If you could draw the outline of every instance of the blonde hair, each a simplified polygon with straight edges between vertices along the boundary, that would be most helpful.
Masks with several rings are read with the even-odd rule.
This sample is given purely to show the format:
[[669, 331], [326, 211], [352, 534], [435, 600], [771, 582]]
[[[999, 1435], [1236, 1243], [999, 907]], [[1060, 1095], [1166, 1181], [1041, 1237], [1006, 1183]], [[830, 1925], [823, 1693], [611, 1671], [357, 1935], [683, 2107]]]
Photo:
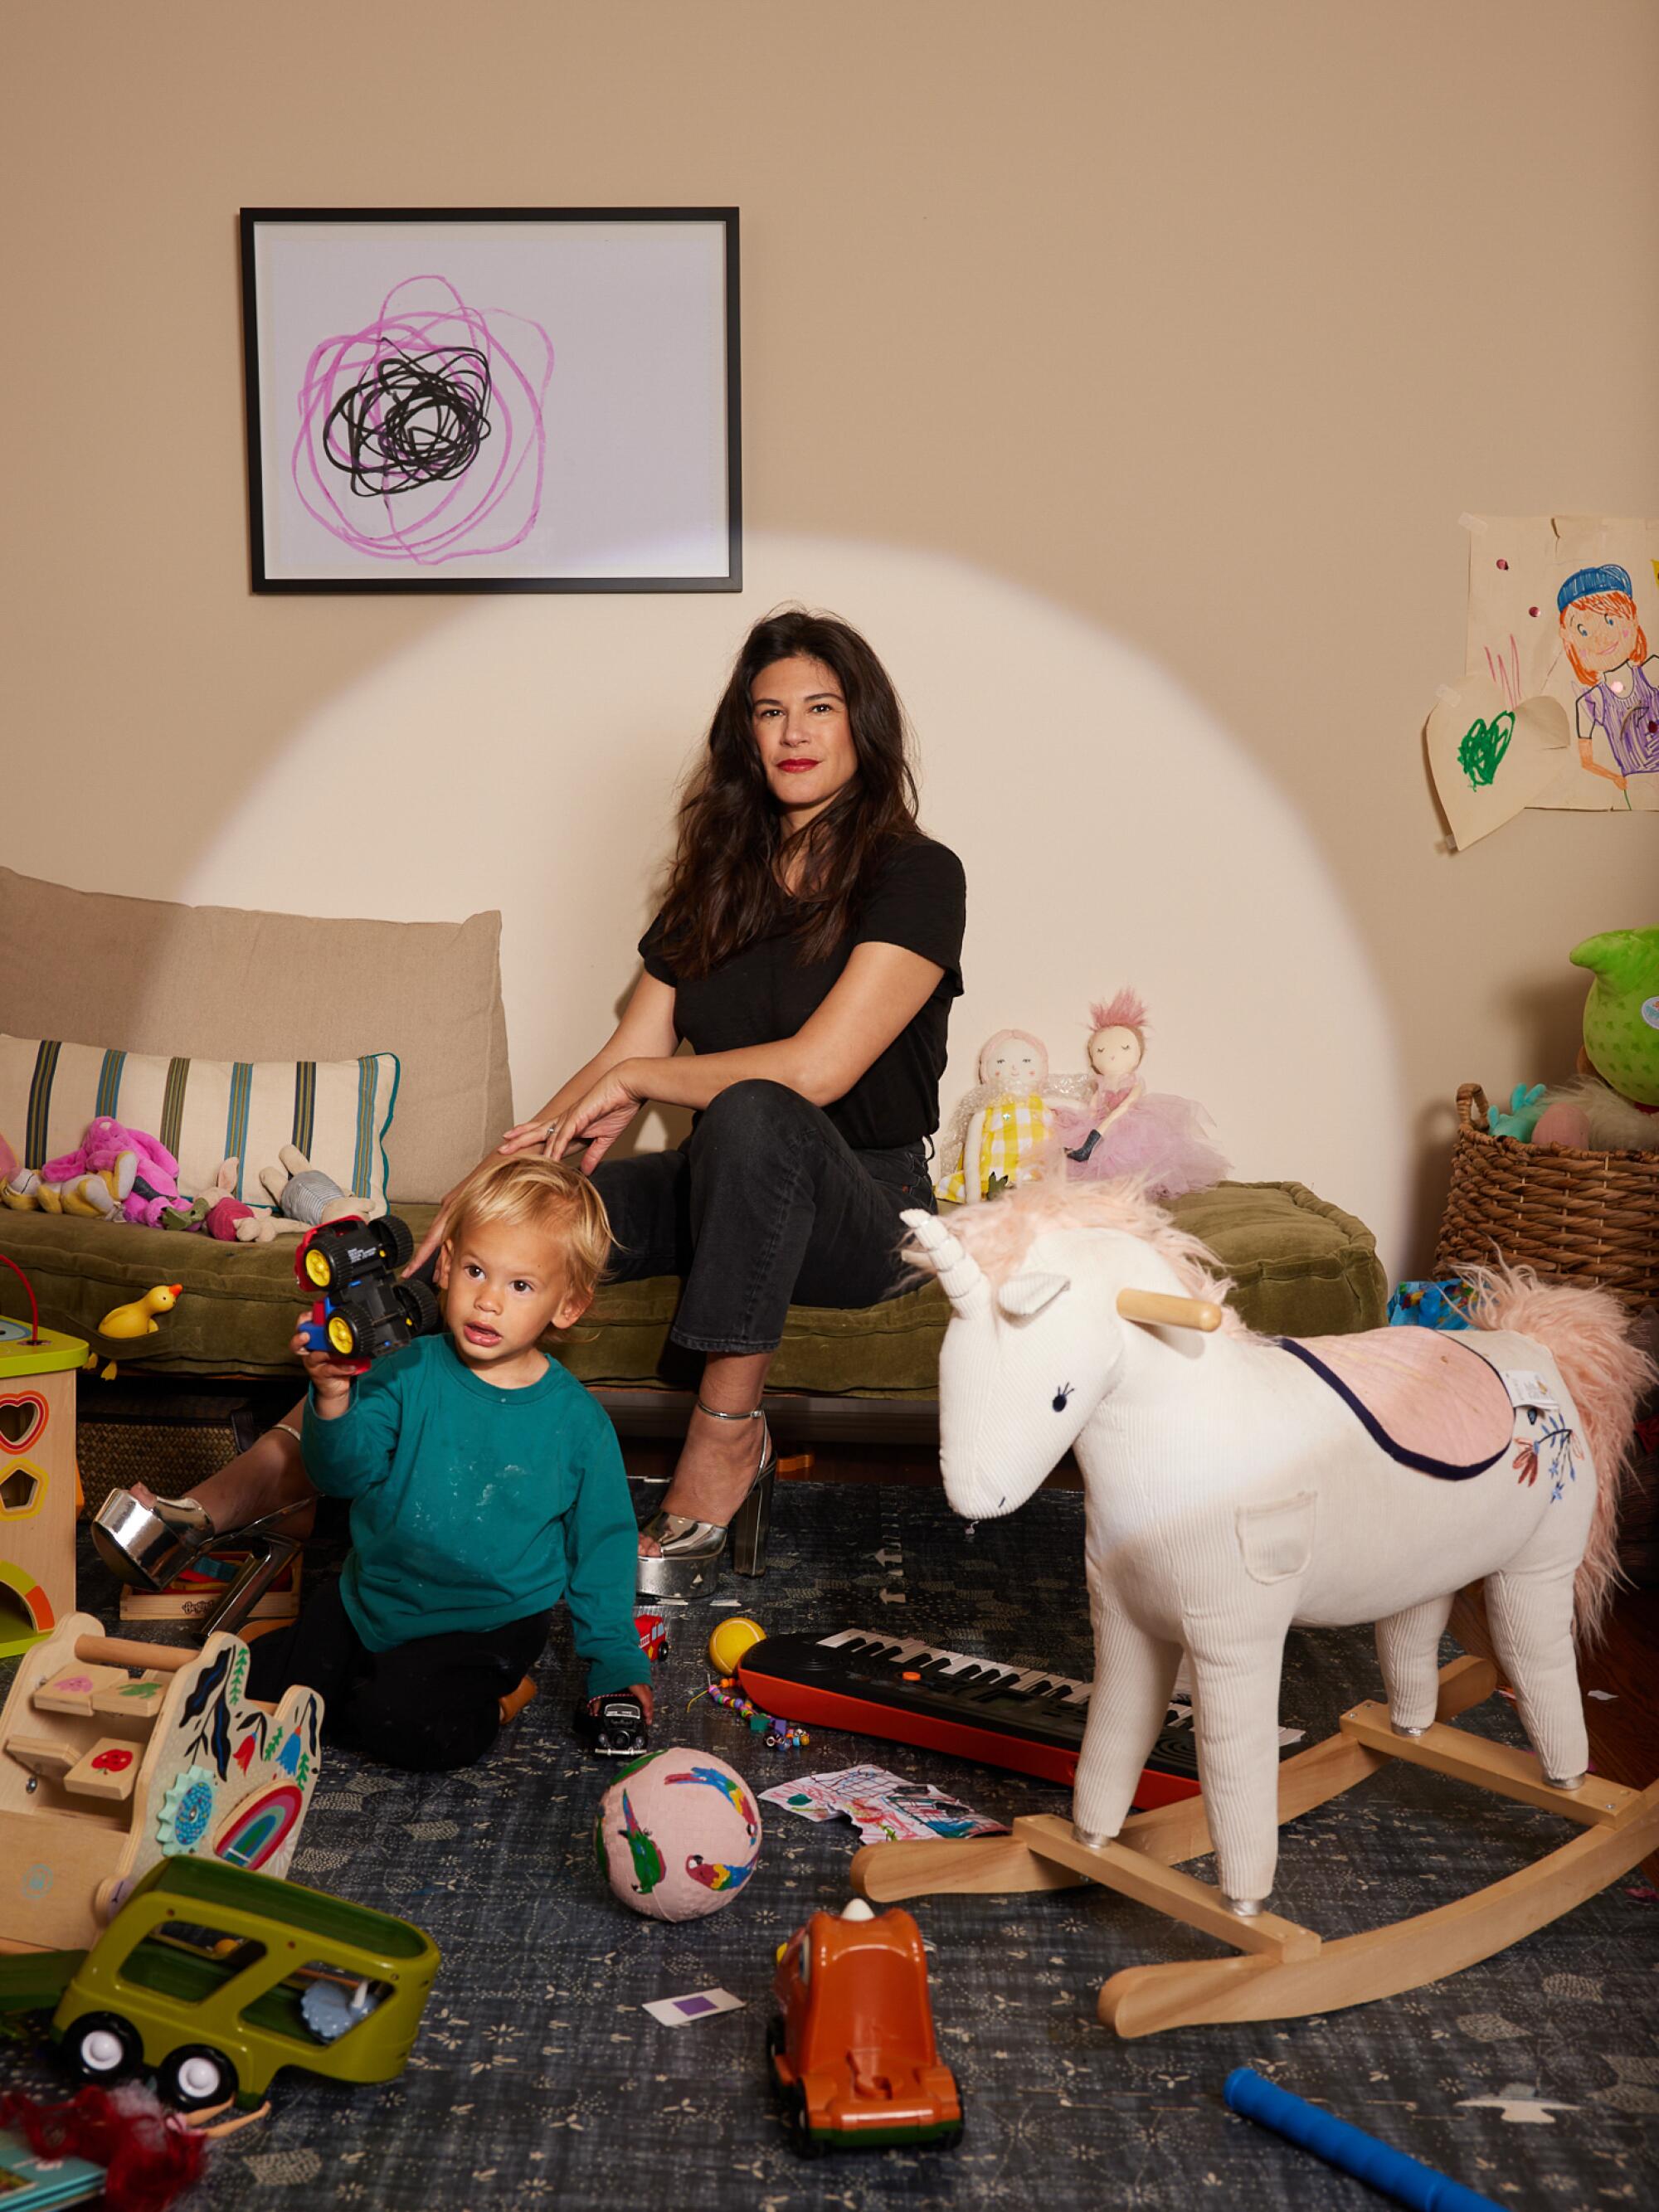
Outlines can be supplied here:
[[590, 1179], [571, 1163], [523, 1154], [489, 1159], [473, 1171], [456, 1194], [445, 1241], [455, 1244], [466, 1225], [495, 1223], [531, 1226], [558, 1240], [569, 1295], [591, 1298], [611, 1255], [611, 1231], [604, 1202]]

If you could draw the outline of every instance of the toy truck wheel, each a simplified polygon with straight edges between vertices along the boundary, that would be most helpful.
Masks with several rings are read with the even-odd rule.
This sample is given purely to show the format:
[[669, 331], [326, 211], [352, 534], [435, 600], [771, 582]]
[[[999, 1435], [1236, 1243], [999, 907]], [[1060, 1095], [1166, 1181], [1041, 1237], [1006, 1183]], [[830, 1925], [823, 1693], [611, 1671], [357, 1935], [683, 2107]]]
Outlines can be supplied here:
[[334, 1267], [326, 1249], [313, 1243], [307, 1247], [303, 1256], [303, 1266], [308, 1281], [318, 1290], [326, 1291], [333, 1281]]
[[407, 1322], [411, 1337], [436, 1333], [441, 1326], [441, 1310], [436, 1295], [426, 1283], [416, 1278], [398, 1285], [397, 1293], [398, 1304]]
[[63, 2047], [68, 2065], [82, 2081], [106, 2084], [137, 2072], [143, 2063], [141, 2040], [132, 2026], [118, 2014], [92, 2012], [82, 2016], [65, 2033]]
[[375, 1330], [375, 1315], [373, 1308], [355, 1298], [338, 1301], [329, 1316], [326, 1328], [331, 1350], [343, 1358], [357, 1358], [369, 1356]]
[[401, 1268], [413, 1255], [414, 1240], [407, 1224], [399, 1217], [387, 1215], [373, 1224], [374, 1234], [387, 1267], [393, 1270]]
[[823, 2154], [825, 2147], [814, 2135], [811, 2129], [805, 2093], [798, 2081], [783, 2093], [782, 2100], [786, 2127], [793, 2148], [803, 2156], [816, 2157]]
[[236, 2094], [237, 2081], [234, 2067], [223, 2054], [206, 2045], [185, 2045], [169, 2054], [157, 2070], [157, 2092], [161, 2100], [182, 2112], [224, 2103]]

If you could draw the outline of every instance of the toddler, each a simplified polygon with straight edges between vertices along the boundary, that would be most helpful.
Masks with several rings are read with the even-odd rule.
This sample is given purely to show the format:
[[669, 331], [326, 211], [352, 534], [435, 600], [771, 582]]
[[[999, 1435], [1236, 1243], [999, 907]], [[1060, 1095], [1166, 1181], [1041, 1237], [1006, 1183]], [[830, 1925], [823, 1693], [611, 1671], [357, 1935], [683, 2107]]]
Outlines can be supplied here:
[[636, 1530], [617, 1440], [606, 1414], [538, 1345], [547, 1329], [569, 1328], [588, 1306], [610, 1251], [609, 1220], [593, 1184], [569, 1164], [521, 1155], [485, 1162], [457, 1194], [435, 1279], [445, 1293], [446, 1333], [416, 1340], [354, 1380], [331, 1356], [293, 1345], [312, 1382], [302, 1426], [305, 1468], [319, 1492], [349, 1499], [352, 1547], [339, 1577], [308, 1600], [297, 1620], [253, 1642], [249, 1694], [270, 1700], [298, 1681], [323, 1695], [328, 1737], [386, 1764], [416, 1771], [451, 1770], [479, 1758], [500, 1727], [502, 1705], [541, 1653], [555, 1605], [568, 1601], [589, 1698], [627, 1687], [650, 1716], [649, 1669], [633, 1620]]

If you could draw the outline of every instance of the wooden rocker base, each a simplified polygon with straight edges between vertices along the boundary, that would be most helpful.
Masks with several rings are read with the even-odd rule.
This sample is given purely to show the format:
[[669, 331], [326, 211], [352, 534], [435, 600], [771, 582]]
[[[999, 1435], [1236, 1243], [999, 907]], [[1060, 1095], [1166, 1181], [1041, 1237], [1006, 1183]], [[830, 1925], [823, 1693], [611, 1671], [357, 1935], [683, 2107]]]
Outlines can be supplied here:
[[989, 1893], [1043, 1890], [1095, 1881], [1236, 1946], [1242, 1955], [1124, 1968], [1101, 1988], [1098, 2016], [1124, 2039], [1192, 2024], [1297, 2018], [1378, 2000], [1445, 1977], [1492, 1954], [1569, 1911], [1635, 1865], [1659, 1844], [1659, 1782], [1640, 1793], [1593, 1777], [1575, 1792], [1551, 1789], [1532, 1757], [1448, 1725], [1455, 1715], [1489, 1695], [1496, 1679], [1488, 1662], [1464, 1657], [1441, 1670], [1437, 1722], [1414, 1739], [1394, 1735], [1385, 1706], [1367, 1700], [1342, 1716], [1338, 1732], [1280, 1765], [1278, 1815], [1280, 1824], [1329, 1801], [1395, 1757], [1561, 1814], [1583, 1832], [1529, 1867], [1453, 1903], [1371, 1931], [1325, 1943], [1316, 1932], [1267, 1912], [1245, 1918], [1231, 1912], [1217, 1888], [1176, 1870], [1176, 1863], [1212, 1850], [1200, 1796], [1128, 1817], [1118, 1838], [1100, 1847], [1079, 1844], [1068, 1820], [1050, 1815], [1018, 1818], [1010, 1836], [962, 1842], [906, 1842], [866, 1846], [853, 1860], [854, 1887], [878, 1903], [942, 1892]]

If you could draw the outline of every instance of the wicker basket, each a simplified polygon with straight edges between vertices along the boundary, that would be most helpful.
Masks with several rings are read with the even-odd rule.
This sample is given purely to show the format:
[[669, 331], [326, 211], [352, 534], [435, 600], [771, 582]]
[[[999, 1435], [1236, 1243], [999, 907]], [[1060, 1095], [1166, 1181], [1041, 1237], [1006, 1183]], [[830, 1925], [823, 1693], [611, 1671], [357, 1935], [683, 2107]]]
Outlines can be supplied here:
[[1486, 1097], [1478, 1085], [1468, 1084], [1457, 1091], [1458, 1130], [1454, 1142], [1450, 1184], [1434, 1261], [1437, 1276], [1454, 1275], [1464, 1266], [1502, 1261], [1531, 1267], [1545, 1279], [1599, 1285], [1613, 1291], [1633, 1313], [1659, 1307], [1659, 1152], [1632, 1151], [1595, 1152], [1566, 1146], [1528, 1145], [1489, 1132]]
[[143, 1482], [162, 1498], [180, 1496], [246, 1449], [277, 1411], [287, 1391], [264, 1394], [273, 1402], [255, 1404], [246, 1392], [215, 1394], [179, 1386], [173, 1378], [144, 1377], [130, 1382], [125, 1375], [112, 1383], [83, 1376], [78, 1395], [78, 1461], [88, 1516], [94, 1516], [112, 1487]]

